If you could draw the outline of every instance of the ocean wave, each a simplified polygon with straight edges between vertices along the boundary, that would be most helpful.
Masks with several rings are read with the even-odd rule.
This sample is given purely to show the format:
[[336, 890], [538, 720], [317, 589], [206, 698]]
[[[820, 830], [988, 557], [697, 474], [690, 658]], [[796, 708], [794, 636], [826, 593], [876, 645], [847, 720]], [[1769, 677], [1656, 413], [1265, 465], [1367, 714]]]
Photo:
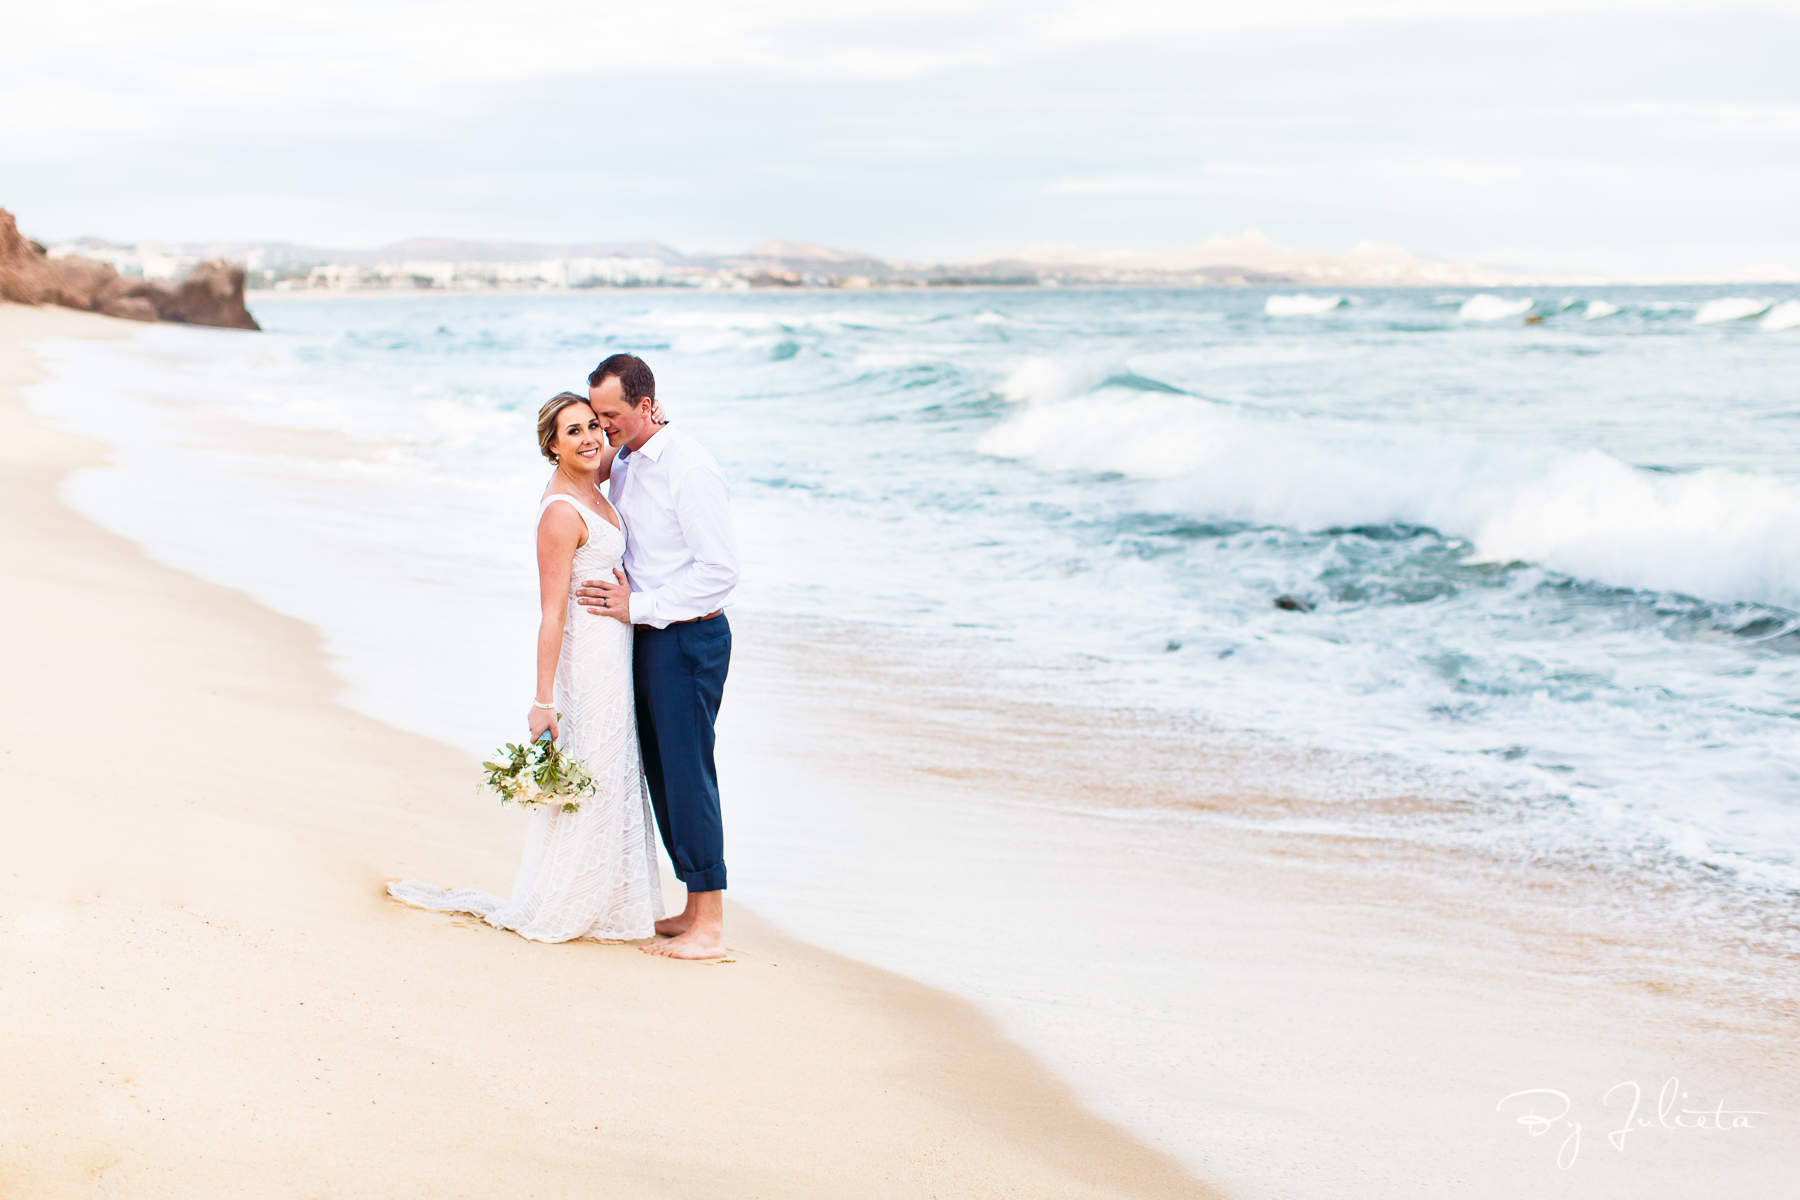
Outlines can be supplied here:
[[[1012, 296], [1003, 338], [993, 293], [670, 294], [267, 302], [259, 339], [165, 324], [114, 342], [71, 344], [31, 403], [74, 424], [97, 389], [117, 398], [115, 468], [73, 476], [70, 497], [168, 561], [215, 575], [321, 627], [367, 712], [480, 749], [506, 714], [487, 701], [518, 657], [516, 613], [531, 605], [528, 527], [545, 467], [528, 432], [534, 408], [616, 346], [646, 352], [683, 422], [718, 452], [739, 484], [748, 607], [987, 638], [996, 630], [1047, 664], [1079, 655], [1083, 686], [1133, 705], [1204, 709], [1303, 746], [1354, 747], [1465, 772], [1536, 812], [1568, 813], [1569, 830], [1659, 862], [1658, 843], [1730, 879], [1800, 886], [1800, 736], [1795, 727], [1800, 506], [1782, 374], [1795, 334], [1729, 338], [1692, 321], [1713, 289], [1605, 291], [1623, 309], [1617, 330], [1660, 325], [1657, 339], [1611, 338], [1567, 312], [1549, 342], [1583, 339], [1609, 359], [1513, 355], [1502, 327], [1453, 319], [1473, 293], [1369, 292], [1329, 321], [1264, 319], [1267, 291], [1134, 294], [1109, 290]], [[445, 660], [438, 625], [388, 621], [404, 606], [499, 631]], [[1056, 601], [1073, 578], [1133, 603], [1073, 625]], [[813, 418], [804, 437], [770, 438], [767, 429], [798, 401]], [[1288, 416], [1185, 394], [1176, 386], [1306, 410]], [[1270, 606], [1284, 592], [1317, 603], [1305, 617]], [[1686, 473], [1634, 470], [1629, 461], [1713, 465]], [[1518, 435], [1561, 440], [1576, 451], [1518, 445]], [[968, 455], [968, 440], [1018, 462]], [[246, 519], [271, 537], [238, 537]]]
[[731, 330], [767, 330], [780, 328], [781, 320], [774, 313], [739, 308], [727, 310], [708, 309], [652, 308], [635, 319], [626, 318], [622, 324], [663, 332], [673, 329], [696, 328]]
[[1800, 301], [1787, 301], [1770, 308], [1759, 323], [1759, 328], [1765, 331], [1776, 331], [1800, 327]]
[[1585, 319], [1590, 320], [1600, 319], [1617, 314], [1621, 311], [1620, 306], [1606, 301], [1598, 300], [1588, 301], [1585, 307]]
[[1316, 296], [1303, 293], [1268, 296], [1264, 308], [1265, 314], [1271, 316], [1319, 315], [1346, 305], [1349, 301], [1342, 295]]
[[1003, 398], [1018, 402], [1037, 404], [1063, 401], [1097, 390], [1108, 378], [1128, 370], [1123, 360], [1101, 359], [1065, 359], [1031, 358], [1018, 365], [995, 391]]
[[1483, 293], [1470, 298], [1461, 304], [1458, 310], [1458, 318], [1468, 321], [1491, 321], [1522, 315], [1533, 307], [1532, 299], [1508, 299], [1490, 294]]
[[1773, 304], [1772, 300], [1743, 297], [1727, 297], [1709, 301], [1700, 307], [1693, 320], [1697, 324], [1720, 323], [1741, 320], [1761, 315], [1770, 309]]
[[[1603, 452], [1497, 445], [1459, 436], [1409, 431], [1380, 432], [1345, 421], [1294, 420], [1247, 413], [1188, 396], [1115, 387], [1029, 405], [979, 439], [978, 452], [1052, 469], [1109, 472], [1156, 486], [1147, 502], [1166, 504], [1199, 518], [1306, 530], [1391, 525], [1420, 526], [1470, 541], [1474, 561], [1529, 562], [1575, 577], [1628, 588], [1800, 608], [1800, 485], [1779, 478], [1717, 467], [1679, 474], [1641, 470]], [[1096, 401], [1129, 404], [1130, 422], [1098, 444], [1070, 435], [1091, 421], [1091, 405]]]

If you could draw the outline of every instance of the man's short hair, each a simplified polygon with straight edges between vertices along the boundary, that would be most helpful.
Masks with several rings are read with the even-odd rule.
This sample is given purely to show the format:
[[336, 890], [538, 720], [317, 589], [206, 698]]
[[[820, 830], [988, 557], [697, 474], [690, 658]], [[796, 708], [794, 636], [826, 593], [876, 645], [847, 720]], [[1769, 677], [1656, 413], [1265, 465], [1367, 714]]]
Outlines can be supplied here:
[[647, 363], [632, 354], [620, 353], [603, 360], [587, 378], [590, 389], [600, 386], [609, 377], [618, 377], [626, 400], [635, 409], [644, 399], [655, 399], [655, 382], [653, 373]]

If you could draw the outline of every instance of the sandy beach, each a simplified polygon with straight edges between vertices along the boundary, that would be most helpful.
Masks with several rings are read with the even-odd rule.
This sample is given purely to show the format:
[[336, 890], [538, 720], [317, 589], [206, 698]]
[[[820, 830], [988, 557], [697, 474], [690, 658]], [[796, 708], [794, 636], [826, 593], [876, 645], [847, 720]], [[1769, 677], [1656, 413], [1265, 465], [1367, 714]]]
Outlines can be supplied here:
[[[1350, 785], [1370, 764], [1272, 752], [1210, 729], [1145, 715], [1034, 701], [996, 707], [970, 679], [987, 667], [852, 629], [769, 622], [738, 675], [764, 701], [730, 733], [740, 780], [787, 818], [824, 824], [857, 876], [908, 841], [908, 824], [957, 828], [959, 843], [904, 868], [928, 875], [917, 890], [959, 892], [955, 875], [987, 876], [983, 919], [1041, 952], [1085, 963], [1081, 976], [1048, 968], [1036, 983], [1052, 995], [990, 993], [989, 1004], [1046, 1048], [1073, 1038], [1092, 1046], [1076, 1077], [1104, 1113], [1130, 1121], [1144, 1089], [1178, 1099], [1163, 1131], [1232, 1195], [1267, 1197], [1763, 1196], [1784, 1194], [1800, 1144], [1800, 1052], [1791, 943], [1742, 921], [1587, 863], [1524, 862], [1506, 853], [1382, 831], [1383, 810], [1454, 821], [1454, 802], [1374, 789], [1354, 806], [1368, 826], [1360, 835], [1314, 828], [1319, 806], [1284, 795], [1281, 780], [1333, 769]], [[963, 931], [958, 909], [926, 905], [907, 919], [931, 935], [913, 947], [907, 973], [947, 981], [977, 975], [990, 935]], [[850, 873], [796, 884], [782, 905], [860, 956], [896, 932], [875, 913], [829, 915]], [[1708, 1129], [1690, 1110], [1754, 1110], [1743, 1128]], [[804, 761], [780, 752], [782, 726], [807, 728], [814, 750]], [[1568, 1096], [1565, 1117], [1528, 1134], [1519, 1117], [1565, 1113], [1557, 1096], [1504, 1097], [1538, 1088]], [[853, 779], [866, 799], [857, 812], [834, 802]], [[1618, 1149], [1607, 1138], [1634, 1120]], [[1139, 1063], [1129, 1084], [1116, 1067]]]
[[[1132, 1200], [1800, 1200], [1800, 171], [1800, 5], [1015, 3], [366, 6], [99, 3], [22, 10], [0, 57], [0, 711], [0, 1200]], [[522, 749], [549, 719], [556, 755]]]
[[781, 936], [736, 908], [730, 963], [696, 967], [647, 958], [630, 945], [533, 945], [474, 923], [401, 908], [383, 894], [387, 879], [426, 873], [504, 892], [522, 839], [517, 814], [443, 800], [473, 791], [473, 761], [339, 707], [314, 631], [229, 591], [163, 567], [55, 499], [62, 475], [103, 460], [98, 444], [45, 429], [22, 409], [16, 390], [37, 376], [24, 342], [46, 337], [117, 337], [133, 327], [101, 317], [0, 305], [0, 548], [8, 564], [0, 843], [6, 846], [0, 942], [0, 1195], [9, 1196], [688, 1196], [1204, 1196], [1216, 1194], [1158, 1153], [1097, 1118], [968, 1003]]
[[[0, 1195], [536, 1195], [709, 1196], [1756, 1197], [1784, 1195], [1800, 1148], [1794, 962], [1783, 941], [1723, 916], [1643, 899], [1657, 885], [1576, 861], [1522, 862], [1508, 848], [1383, 834], [1384, 812], [1451, 829], [1463, 816], [1455, 798], [1373, 784], [1371, 762], [1251, 744], [1203, 723], [1066, 702], [1081, 679], [855, 623], [733, 613], [740, 640], [719, 752], [733, 789], [733, 870], [756, 882], [758, 913], [732, 908], [732, 962], [701, 967], [651, 960], [628, 945], [541, 945], [388, 901], [385, 881], [408, 876], [506, 891], [523, 837], [519, 815], [472, 801], [475, 764], [464, 754], [344, 708], [314, 628], [148, 558], [56, 499], [66, 473], [104, 461], [99, 443], [46, 428], [17, 398], [39, 371], [27, 346], [38, 339], [124, 337], [132, 326], [84, 314], [0, 306], [0, 548], [9, 563], [0, 828], [7, 854], [0, 922]], [[1366, 832], [1333, 828], [1283, 780], [1339, 778]], [[1004, 987], [983, 966], [1000, 949], [1043, 970]], [[1609, 1145], [1627, 1113], [1609, 1089], [1629, 1081], [1643, 1090], [1642, 1123]], [[1707, 1128], [1688, 1107], [1754, 1112], [1743, 1127]], [[1055, 1046], [1087, 1048], [1051, 1072]], [[1532, 1137], [1524, 1112], [1554, 1116]]]

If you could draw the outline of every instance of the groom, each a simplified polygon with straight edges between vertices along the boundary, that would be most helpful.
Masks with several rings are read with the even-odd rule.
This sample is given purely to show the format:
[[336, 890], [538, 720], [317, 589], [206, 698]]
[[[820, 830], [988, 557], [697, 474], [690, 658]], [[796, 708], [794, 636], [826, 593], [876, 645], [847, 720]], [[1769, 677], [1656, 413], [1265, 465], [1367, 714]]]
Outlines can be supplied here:
[[648, 953], [689, 960], [723, 957], [723, 892], [726, 882], [721, 813], [714, 756], [714, 727], [730, 659], [731, 632], [723, 609], [730, 603], [738, 578], [738, 551], [730, 514], [728, 481], [715, 458], [693, 438], [670, 426], [656, 424], [644, 402], [655, 398], [655, 379], [646, 362], [626, 353], [606, 358], [589, 376], [590, 405], [617, 454], [611, 472], [610, 499], [623, 519], [626, 535], [625, 572], [613, 580], [585, 581], [576, 592], [581, 604], [596, 615], [613, 617], [635, 628], [634, 677], [638, 727], [645, 771], [663, 842], [689, 897], [681, 915], [656, 922], [657, 933], [673, 937], [644, 948]]

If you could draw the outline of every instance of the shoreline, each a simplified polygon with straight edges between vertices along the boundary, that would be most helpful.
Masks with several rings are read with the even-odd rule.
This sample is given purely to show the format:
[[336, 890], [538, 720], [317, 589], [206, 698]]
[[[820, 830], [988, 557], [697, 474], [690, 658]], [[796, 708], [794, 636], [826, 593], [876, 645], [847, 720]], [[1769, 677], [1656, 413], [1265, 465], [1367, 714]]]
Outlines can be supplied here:
[[[743, 636], [721, 728], [721, 758], [733, 781], [734, 863], [758, 912], [813, 943], [961, 996], [1075, 1087], [1080, 1101], [1242, 1196], [1442, 1194], [1624, 1194], [1657, 1182], [1728, 1178], [1755, 1192], [1779, 1147], [1793, 1147], [1792, 1021], [1791, 962], [1757, 944], [1707, 945], [1718, 925], [1658, 932], [1616, 894], [1619, 882], [1591, 864], [1527, 864], [1381, 829], [1383, 813], [1453, 820], [1455, 805], [1429, 792], [1367, 790], [1366, 764], [1310, 762], [1306, 747], [1250, 747], [1207, 725], [1042, 698], [1079, 695], [1080, 671], [1043, 670], [875, 625], [733, 613]], [[1566, 1088], [1592, 1106], [1605, 1086], [1667, 1069], [1734, 1104], [1777, 1111], [1787, 1123], [1747, 1144], [1678, 1143], [1560, 1177], [1545, 1147], [1492, 1109], [1498, 1097], [1528, 1085]], [[1283, 790], [1284, 773], [1320, 769], [1341, 771], [1360, 803], [1324, 806]], [[502, 838], [517, 826], [462, 795], [451, 797]], [[1343, 808], [1373, 818], [1365, 831], [1323, 830], [1322, 820]], [[504, 888], [513, 862], [491, 853], [482, 887]], [[1760, 974], [1787, 1006], [1759, 1007], [1753, 982]], [[469, 853], [446, 840], [430, 862]]]
[[[1571, 286], [1608, 289], [1689, 285], [1674, 283], [1511, 283], [1501, 284], [1361, 283], [1338, 281], [1288, 282], [1176, 283], [1144, 281], [1065, 280], [1056, 283], [876, 284], [866, 287], [799, 285], [754, 286], [746, 289], [659, 285], [631, 287], [439, 289], [435, 288], [359, 289], [297, 288], [284, 291], [266, 288], [246, 289], [246, 303], [292, 299], [315, 301], [351, 299], [413, 300], [418, 299], [610, 296], [640, 293], [656, 295], [853, 295], [873, 293], [948, 293], [1084, 291], [1205, 291], [1330, 292], [1335, 289], [1366, 291], [1422, 291], [1509, 292], [1555, 286]], [[1781, 284], [1744, 284], [1747, 288]]]
[[41, 1197], [120, 1191], [146, 1195], [486, 1195], [497, 1180], [543, 1195], [715, 1196], [722, 1179], [743, 1195], [1220, 1196], [1161, 1153], [1095, 1116], [967, 1002], [784, 936], [734, 904], [731, 963], [692, 967], [597, 943], [540, 947], [470, 921], [407, 909], [386, 898], [385, 881], [410, 875], [504, 890], [524, 835], [517, 817], [475, 796], [470, 758], [342, 707], [316, 631], [228, 589], [166, 567], [67, 508], [55, 495], [65, 473], [105, 462], [97, 443], [49, 429], [17, 397], [38, 370], [22, 342], [46, 337], [122, 337], [134, 327], [88, 314], [0, 305], [0, 545], [14, 565], [2, 609], [14, 634], [6, 692], [4, 843], [13, 849], [0, 925], [9, 971], [0, 994], [9, 1051], [0, 1070], [0, 1194]]
[[[1727, 1183], [1744, 1196], [1778, 1192], [1777, 1160], [1800, 1149], [1794, 956], [1790, 937], [1761, 937], [1724, 914], [1690, 913], [1680, 893], [1644, 898], [1638, 882], [1577, 863], [1519, 861], [1492, 847], [1464, 846], [1372, 825], [1362, 832], [1318, 827], [1316, 802], [1247, 791], [1244, 773], [1269, 774], [1281, 747], [1251, 752], [1215, 730], [1071, 704], [993, 703], [947, 645], [926, 649], [881, 629], [764, 618], [749, 629], [741, 671], [763, 703], [749, 730], [737, 725], [721, 751], [785, 820], [829, 823], [827, 836], [857, 868], [764, 903], [769, 916], [839, 951], [878, 960], [925, 981], [976, 996], [1109, 1115], [1174, 1148], [1239, 1195], [1287, 1196], [1696, 1194]], [[1740, 1145], [1693, 1140], [1616, 1154], [1593, 1130], [1620, 1116], [1601, 1099], [1615, 1085], [1634, 1080], [1652, 1093], [1670, 1077], [1710, 1103], [1768, 1113]], [[940, 855], [993, 880], [975, 887], [933, 872], [925, 886], [953, 891], [953, 898], [905, 917], [940, 941], [907, 947], [903, 925], [837, 898], [877, 854], [923, 858], [946, 836]], [[1550, 1147], [1495, 1110], [1504, 1096], [1538, 1087], [1571, 1095], [1594, 1142], [1582, 1171], [1564, 1175]], [[985, 973], [982, 937], [956, 928], [957, 914], [970, 911], [1029, 942], [1026, 955], [1071, 954], [1081, 972]], [[1376, 794], [1349, 807], [1429, 813], [1451, 808], [1426, 796]], [[854, 778], [887, 814], [839, 816], [832, 799]], [[810, 730], [809, 780], [796, 782], [793, 746], [772, 750], [788, 726]], [[765, 873], [794, 861], [785, 847], [760, 846]], [[1032, 921], [1057, 932], [1033, 940]]]
[[1346, 289], [1361, 292], [1423, 291], [1503, 294], [1544, 288], [1575, 287], [1607, 292], [1683, 287], [1702, 287], [1722, 289], [1795, 288], [1794, 280], [1745, 281], [1733, 280], [1545, 280], [1488, 284], [1361, 282], [1336, 280], [1269, 282], [1187, 283], [1070, 279], [1055, 283], [875, 284], [865, 287], [799, 285], [759, 286], [743, 289], [672, 285], [576, 287], [456, 289], [442, 288], [351, 289], [299, 288], [284, 291], [270, 288], [247, 288], [245, 303], [296, 299], [305, 301], [475, 298], [566, 297], [590, 295], [618, 296], [639, 293], [658, 295], [853, 295], [871, 293], [943, 293], [1081, 291], [1186, 291], [1329, 292]]

